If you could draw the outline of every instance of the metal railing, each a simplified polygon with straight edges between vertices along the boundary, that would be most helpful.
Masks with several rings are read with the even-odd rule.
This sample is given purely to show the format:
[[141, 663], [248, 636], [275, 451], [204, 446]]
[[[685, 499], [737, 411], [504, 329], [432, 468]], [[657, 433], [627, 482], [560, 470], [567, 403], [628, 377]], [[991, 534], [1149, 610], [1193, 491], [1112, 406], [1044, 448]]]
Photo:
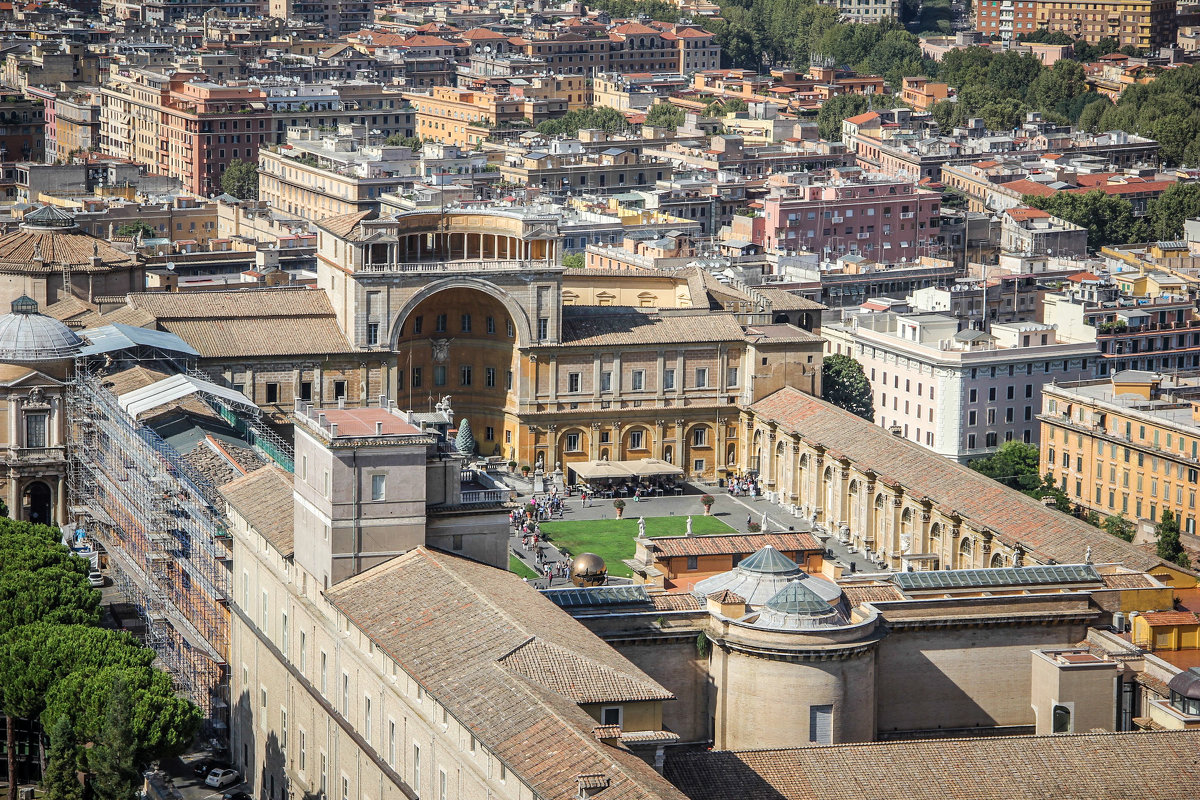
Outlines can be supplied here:
[[561, 267], [557, 262], [541, 260], [505, 260], [476, 259], [470, 260], [373, 263], [364, 264], [354, 271], [361, 273], [391, 274], [396, 273], [451, 273], [465, 271], [509, 272], [520, 272], [532, 269]]

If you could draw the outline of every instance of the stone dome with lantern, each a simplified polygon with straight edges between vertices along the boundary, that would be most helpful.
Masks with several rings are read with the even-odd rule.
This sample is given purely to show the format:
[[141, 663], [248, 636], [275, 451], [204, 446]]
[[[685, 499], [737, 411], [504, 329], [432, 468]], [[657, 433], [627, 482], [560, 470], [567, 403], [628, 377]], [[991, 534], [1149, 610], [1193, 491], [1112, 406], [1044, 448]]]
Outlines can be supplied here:
[[17, 228], [0, 235], [0, 275], [22, 277], [3, 281], [10, 289], [8, 295], [0, 294], [0, 303], [11, 303], [23, 295], [34, 298], [43, 308], [68, 296], [92, 303], [96, 297], [118, 295], [144, 290], [145, 270], [136, 254], [122, 249], [81, 229], [72, 215], [54, 206], [45, 205], [25, 214]]

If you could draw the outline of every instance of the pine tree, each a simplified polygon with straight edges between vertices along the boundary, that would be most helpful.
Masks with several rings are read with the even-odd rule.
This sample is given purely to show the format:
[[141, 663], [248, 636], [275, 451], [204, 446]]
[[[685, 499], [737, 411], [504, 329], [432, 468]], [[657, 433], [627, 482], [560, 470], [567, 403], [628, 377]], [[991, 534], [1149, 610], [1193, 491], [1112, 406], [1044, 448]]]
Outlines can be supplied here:
[[47, 762], [42, 783], [45, 791], [50, 800], [80, 800], [83, 796], [83, 787], [77, 777], [78, 748], [74, 729], [69, 718], [64, 715], [59, 717], [50, 732], [50, 744], [47, 754]]
[[136, 747], [132, 731], [134, 701], [128, 682], [119, 675], [114, 682], [101, 735], [89, 755], [89, 766], [93, 776], [92, 786], [97, 800], [127, 800], [134, 796], [139, 779], [135, 756]]
[[1174, 514], [1169, 509], [1164, 509], [1160, 521], [1156, 526], [1157, 542], [1157, 555], [1161, 558], [1186, 568], [1190, 567], [1190, 560], [1182, 546], [1178, 521]]
[[462, 418], [458, 431], [455, 444], [459, 453], [465, 456], [470, 456], [474, 455], [476, 447], [476, 443], [468, 418]]

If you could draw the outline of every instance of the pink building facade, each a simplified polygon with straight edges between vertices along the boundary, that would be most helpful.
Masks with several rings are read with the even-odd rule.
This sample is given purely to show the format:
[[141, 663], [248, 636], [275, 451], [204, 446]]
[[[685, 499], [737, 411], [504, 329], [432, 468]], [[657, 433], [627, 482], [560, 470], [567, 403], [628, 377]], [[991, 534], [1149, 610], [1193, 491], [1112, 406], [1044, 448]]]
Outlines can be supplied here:
[[936, 252], [941, 196], [899, 179], [868, 173], [854, 167], [831, 169], [823, 179], [808, 173], [791, 173], [771, 176], [768, 180], [770, 193], [763, 201], [763, 223], [760, 246], [782, 252], [808, 251], [816, 253], [823, 259], [833, 259], [844, 254], [857, 254], [880, 263], [911, 261]]

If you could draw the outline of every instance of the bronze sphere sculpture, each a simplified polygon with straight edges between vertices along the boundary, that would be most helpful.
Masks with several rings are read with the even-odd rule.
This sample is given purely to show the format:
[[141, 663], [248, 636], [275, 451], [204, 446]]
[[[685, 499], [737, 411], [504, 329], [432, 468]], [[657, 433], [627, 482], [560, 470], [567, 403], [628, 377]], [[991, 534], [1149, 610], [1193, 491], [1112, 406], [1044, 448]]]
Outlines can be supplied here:
[[577, 587], [603, 586], [607, 580], [607, 569], [603, 558], [593, 553], [582, 553], [572, 561], [570, 572], [571, 581]]

